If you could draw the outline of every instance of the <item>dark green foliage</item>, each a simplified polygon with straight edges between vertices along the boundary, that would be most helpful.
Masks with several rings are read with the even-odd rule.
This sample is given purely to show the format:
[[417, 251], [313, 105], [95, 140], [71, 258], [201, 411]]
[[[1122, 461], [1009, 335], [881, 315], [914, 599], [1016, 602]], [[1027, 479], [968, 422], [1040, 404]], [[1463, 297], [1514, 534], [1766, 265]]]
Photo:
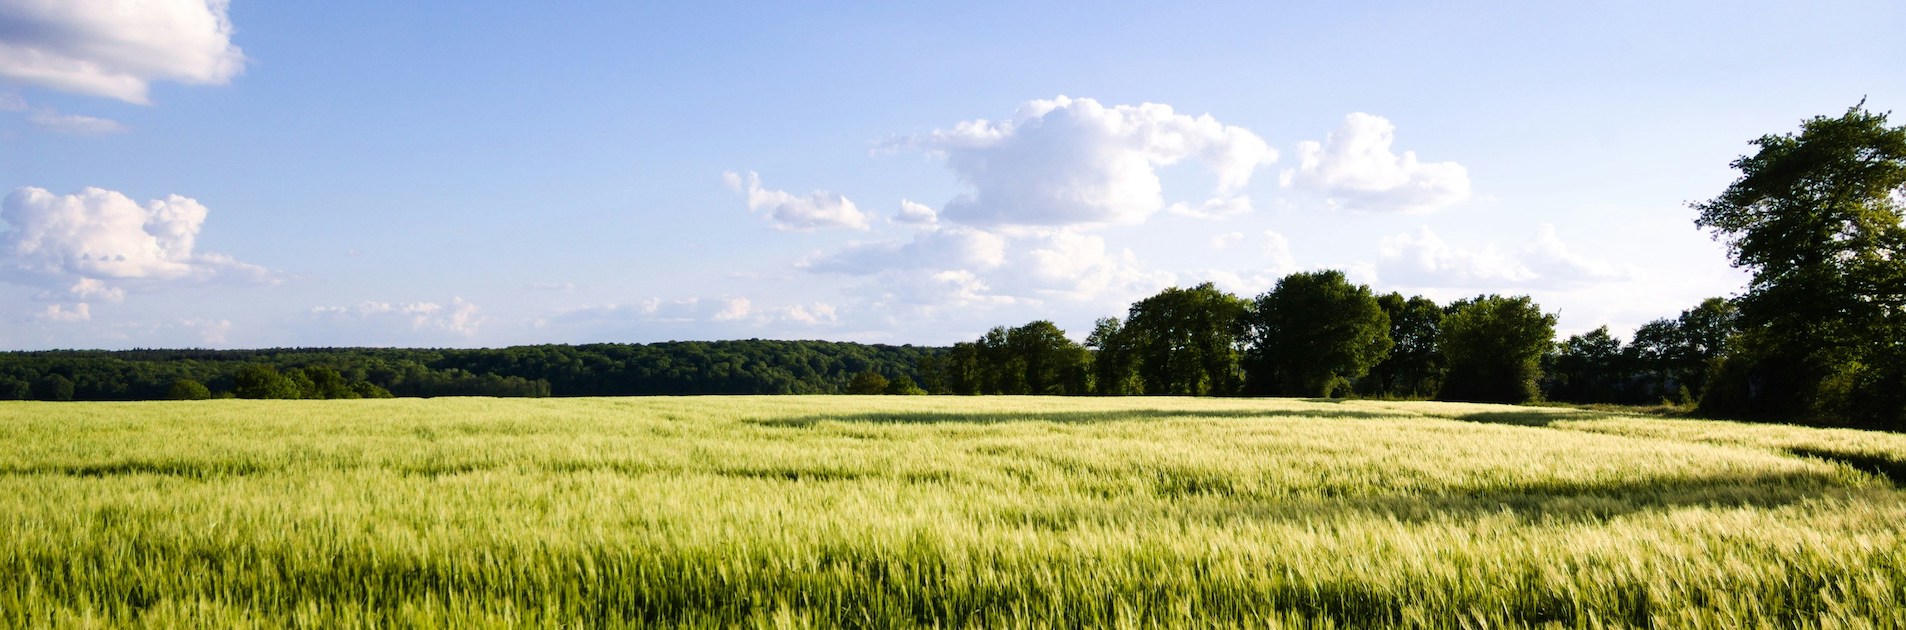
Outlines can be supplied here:
[[46, 401], [70, 401], [75, 399], [75, 383], [64, 375], [55, 373], [42, 376], [34, 385], [32, 393], [35, 399]]
[[1329, 397], [1349, 392], [1351, 380], [1364, 376], [1372, 366], [1389, 354], [1393, 346], [1389, 318], [1366, 285], [1352, 285], [1339, 270], [1295, 273], [1281, 279], [1273, 290], [1259, 296], [1244, 317], [1246, 337], [1250, 342], [1246, 355], [1247, 382], [1254, 393]]
[[274, 366], [255, 364], [242, 368], [234, 377], [234, 387], [233, 392], [238, 398], [257, 399], [297, 399], [302, 397], [302, 392], [297, 382], [281, 373]]
[[1610, 334], [1607, 325], [1590, 332], [1572, 336], [1558, 345], [1545, 372], [1549, 385], [1545, 391], [1547, 397], [1554, 400], [1578, 402], [1619, 402], [1630, 374], [1630, 362], [1624, 354], [1621, 341]]
[[1122, 336], [1123, 328], [1120, 319], [1113, 317], [1097, 319], [1094, 330], [1087, 338], [1085, 346], [1092, 349], [1093, 393], [1101, 395], [1125, 395], [1138, 393], [1143, 390], [1137, 378], [1134, 350]]
[[0, 400], [25, 400], [32, 398], [32, 384], [28, 381], [8, 375], [0, 375]]
[[1438, 396], [1442, 400], [1520, 403], [1539, 398], [1537, 384], [1542, 375], [1540, 360], [1553, 342], [1556, 316], [1544, 313], [1528, 296], [1508, 297], [1489, 295], [1453, 302], [1441, 323], [1439, 346], [1447, 366], [1446, 380]]
[[935, 393], [1036, 395], [1070, 395], [1088, 393], [1091, 368], [1091, 356], [1085, 347], [1072, 341], [1053, 322], [1040, 320], [1015, 328], [995, 327], [974, 342], [959, 342], [944, 357], [930, 357], [921, 363], [921, 372], [930, 385], [927, 389]]
[[393, 394], [384, 388], [366, 381], [356, 381], [351, 384], [351, 389], [357, 398], [394, 398]]
[[[28, 384], [27, 397], [44, 375], [57, 373], [72, 381], [76, 400], [164, 400], [176, 379], [187, 378], [203, 383], [214, 392], [235, 393], [237, 373], [250, 364], [270, 366], [292, 382], [299, 395], [332, 398], [399, 396], [552, 396], [833, 393], [842, 392], [852, 374], [864, 370], [918, 378], [915, 365], [945, 352], [937, 348], [809, 341], [743, 341], [529, 346], [468, 350], [347, 348], [333, 349], [66, 351], [0, 353], [0, 400], [7, 396], [10, 379]], [[293, 376], [294, 368], [308, 385]]]
[[1023, 366], [1024, 392], [1029, 394], [1058, 395], [1086, 393], [1090, 366], [1090, 353], [1081, 345], [1070, 340], [1063, 331], [1050, 321], [1038, 320], [1008, 331], [1005, 344], [1018, 362], [1015, 366]]
[[925, 395], [927, 392], [916, 384], [910, 377], [902, 375], [889, 380], [882, 393], [890, 395]]
[[166, 398], [170, 400], [203, 400], [211, 398], [211, 392], [204, 384], [190, 378], [181, 378], [174, 381], [168, 390]]
[[1228, 395], [1241, 393], [1243, 376], [1240, 366], [1242, 317], [1249, 304], [1233, 294], [1220, 291], [1210, 282], [1189, 289], [1171, 288], [1133, 304], [1123, 325], [1109, 343], [1116, 353], [1129, 356], [1142, 392], [1149, 395]]
[[1371, 368], [1367, 377], [1359, 381], [1359, 390], [1368, 395], [1395, 398], [1429, 398], [1435, 396], [1441, 385], [1444, 369], [1441, 355], [1437, 350], [1437, 337], [1444, 310], [1432, 300], [1419, 296], [1406, 299], [1400, 294], [1394, 292], [1377, 298], [1377, 302], [1390, 321], [1390, 337], [1394, 344], [1388, 356]]
[[874, 395], [886, 393], [889, 382], [884, 376], [872, 371], [863, 371], [856, 374], [850, 381], [846, 389], [846, 394], [863, 395]]
[[1870, 113], [1856, 106], [1837, 118], [1817, 117], [1803, 122], [1799, 133], [1764, 136], [1752, 142], [1758, 150], [1731, 163], [1742, 174], [1719, 197], [1692, 206], [1701, 213], [1696, 222], [1726, 243], [1735, 265], [1753, 272], [1748, 290], [1736, 299], [1741, 335], [1702, 402], [1703, 411], [1733, 415], [1877, 423], [1896, 428], [1906, 425], [1906, 317], [1906, 228], [1902, 224], [1902, 200], [1906, 200], [1906, 127], [1887, 127], [1887, 115]]
[[1624, 357], [1629, 363], [1630, 379], [1619, 400], [1589, 400], [1580, 402], [1652, 403], [1664, 400], [1679, 404], [1693, 403], [1705, 390], [1709, 375], [1726, 350], [1728, 341], [1735, 333], [1735, 307], [1722, 298], [1709, 298], [1696, 307], [1683, 311], [1677, 319], [1658, 319], [1637, 329], [1634, 339], [1624, 351]]

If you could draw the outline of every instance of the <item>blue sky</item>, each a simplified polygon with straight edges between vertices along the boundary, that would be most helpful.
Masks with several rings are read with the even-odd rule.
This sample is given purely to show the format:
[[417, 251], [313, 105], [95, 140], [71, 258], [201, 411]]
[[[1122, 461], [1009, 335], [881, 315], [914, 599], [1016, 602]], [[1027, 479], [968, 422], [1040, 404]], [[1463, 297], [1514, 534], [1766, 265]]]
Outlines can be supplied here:
[[938, 344], [972, 338], [992, 326], [1049, 318], [1075, 335], [1160, 288], [1207, 281], [1251, 297], [1292, 271], [1336, 267], [1376, 289], [1450, 299], [1482, 293], [1531, 294], [1572, 334], [1608, 324], [1619, 334], [1744, 284], [1686, 206], [1723, 190], [1748, 140], [1860, 102], [1879, 112], [1906, 106], [1906, 7], [1897, 2], [1220, 4], [950, 3], [946, 5], [535, 3], [0, 0], [0, 348], [463, 346], [765, 337]]

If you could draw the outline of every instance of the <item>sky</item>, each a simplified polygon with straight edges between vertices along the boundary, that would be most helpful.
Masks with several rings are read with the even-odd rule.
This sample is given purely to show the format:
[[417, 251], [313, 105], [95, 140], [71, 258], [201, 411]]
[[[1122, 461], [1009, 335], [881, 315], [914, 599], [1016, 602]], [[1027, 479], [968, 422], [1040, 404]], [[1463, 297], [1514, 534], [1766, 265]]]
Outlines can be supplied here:
[[1093, 324], [1164, 288], [1209, 282], [1248, 299], [1292, 272], [1334, 268], [1375, 290], [1449, 300], [1489, 293], [1532, 296], [1571, 335], [1607, 325], [1617, 334], [1744, 287], [1746, 278], [1687, 205], [1719, 195], [1754, 137], [1793, 132], [1809, 116], [1906, 108], [1906, 3], [1890, 1], [1769, 2], [897, 3], [524, 3], [190, 0], [0, 0], [0, 349], [366, 346], [447, 347], [764, 338], [942, 345], [1045, 318], [1081, 340]]

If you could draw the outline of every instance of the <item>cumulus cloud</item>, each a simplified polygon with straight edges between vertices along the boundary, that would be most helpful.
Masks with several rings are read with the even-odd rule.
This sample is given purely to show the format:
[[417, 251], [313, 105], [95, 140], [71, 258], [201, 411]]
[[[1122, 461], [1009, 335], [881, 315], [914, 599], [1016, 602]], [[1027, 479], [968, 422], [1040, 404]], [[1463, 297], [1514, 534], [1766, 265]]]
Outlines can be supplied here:
[[1413, 234], [1392, 235], [1381, 240], [1377, 273], [1385, 282], [1407, 286], [1433, 288], [1476, 288], [1545, 286], [1552, 287], [1587, 284], [1592, 282], [1629, 279], [1636, 275], [1635, 270], [1575, 254], [1559, 237], [1552, 225], [1542, 224], [1532, 239], [1516, 253], [1504, 252], [1491, 243], [1478, 251], [1453, 247], [1427, 227], [1420, 228]]
[[980, 226], [1060, 226], [1138, 223], [1165, 206], [1157, 168], [1192, 158], [1209, 167], [1217, 177], [1215, 196], [1222, 200], [1213, 209], [1238, 211], [1237, 194], [1248, 183], [1256, 167], [1276, 160], [1276, 153], [1249, 129], [1221, 124], [1209, 115], [1195, 117], [1177, 113], [1166, 104], [1104, 106], [1092, 99], [1060, 97], [1023, 103], [1010, 119], [1002, 121], [974, 120], [895, 142], [944, 157], [947, 165], [970, 190], [947, 203], [940, 214], [946, 220]]
[[430, 331], [447, 333], [472, 338], [489, 319], [481, 315], [477, 306], [456, 296], [449, 305], [432, 302], [398, 303], [367, 301], [351, 306], [329, 306], [310, 309], [314, 316], [340, 323], [361, 323], [384, 327], [394, 324], [406, 326], [412, 331]]
[[837, 322], [839, 318], [837, 307], [824, 301], [782, 306], [760, 306], [747, 297], [724, 296], [720, 297], [689, 297], [673, 299], [651, 298], [631, 304], [614, 304], [584, 307], [563, 312], [553, 319], [558, 324], [612, 325], [623, 324], [674, 325], [679, 324], [716, 324], [746, 328], [775, 324], [825, 325]]
[[1247, 195], [1227, 198], [1212, 198], [1195, 207], [1182, 202], [1174, 204], [1167, 209], [1170, 213], [1199, 218], [1212, 219], [1219, 219], [1248, 213], [1252, 211], [1251, 200]]
[[916, 232], [910, 240], [891, 240], [852, 244], [834, 253], [812, 257], [797, 263], [797, 267], [812, 271], [861, 275], [876, 273], [886, 270], [953, 267], [989, 270], [1004, 265], [1006, 257], [1006, 239], [1000, 235], [967, 227], [950, 226], [946, 227], [930, 227]]
[[[1243, 271], [1221, 270], [1203, 270], [1191, 274], [1195, 280], [1212, 282], [1222, 289], [1248, 297], [1260, 294], [1274, 287], [1277, 281], [1290, 274], [1301, 270], [1290, 250], [1288, 240], [1280, 233], [1268, 230], [1263, 232], [1262, 253], [1265, 262], [1261, 266]], [[1233, 243], [1243, 241], [1243, 233], [1231, 233], [1227, 235]]]
[[1241, 232], [1229, 232], [1215, 235], [1211, 237], [1210, 242], [1212, 248], [1219, 250], [1225, 250], [1242, 242], [1245, 238], [1245, 234]]
[[908, 200], [902, 199], [900, 212], [893, 218], [894, 222], [907, 224], [922, 225], [931, 225], [938, 222], [938, 213], [929, 206]]
[[779, 230], [810, 230], [818, 228], [847, 228], [865, 230], [870, 228], [868, 217], [850, 200], [844, 196], [823, 190], [816, 190], [803, 197], [784, 191], [761, 188], [759, 174], [750, 171], [745, 177], [735, 172], [728, 172], [723, 174], [725, 183], [735, 191], [745, 193], [749, 211], [765, 214]]
[[39, 299], [50, 301], [111, 302], [122, 302], [125, 294], [122, 288], [111, 286], [101, 280], [93, 278], [80, 278], [71, 285], [55, 290], [42, 291], [39, 295]]
[[105, 135], [127, 131], [128, 127], [114, 120], [74, 114], [62, 114], [51, 108], [40, 108], [28, 116], [28, 121], [39, 128], [59, 133], [78, 135]]
[[91, 317], [89, 304], [79, 303], [70, 305], [54, 304], [48, 305], [35, 317], [43, 321], [68, 322], [90, 321]]
[[163, 281], [226, 278], [250, 281], [267, 280], [270, 272], [217, 253], [195, 251], [196, 239], [208, 214], [207, 208], [191, 198], [173, 195], [141, 205], [121, 193], [91, 187], [71, 195], [57, 195], [40, 188], [18, 188], [0, 203], [0, 218], [8, 227], [0, 236], [0, 261], [10, 277], [63, 287], [69, 297], [87, 301], [119, 301], [124, 293], [108, 281]]
[[1267, 230], [1264, 233], [1264, 253], [1269, 261], [1269, 268], [1280, 275], [1285, 275], [1296, 271], [1298, 267], [1289, 245], [1288, 239], [1279, 232]]
[[192, 331], [197, 335], [200, 342], [210, 345], [221, 345], [229, 343], [229, 335], [234, 326], [231, 321], [222, 319], [216, 320], [187, 318], [178, 320], [179, 326]]
[[1604, 280], [1623, 280], [1635, 277], [1639, 273], [1632, 268], [1586, 257], [1575, 252], [1559, 238], [1552, 224], [1540, 224], [1536, 236], [1522, 249], [1524, 264], [1543, 277], [1556, 280], [1575, 282], [1588, 282]]
[[818, 302], [810, 305], [797, 305], [786, 307], [784, 312], [787, 320], [809, 325], [838, 322], [837, 308], [830, 304]]
[[215, 85], [227, 83], [242, 70], [246, 60], [242, 50], [230, 42], [234, 30], [227, 16], [228, 0], [14, 0], [0, 4], [0, 78], [75, 93], [107, 97], [140, 104], [149, 103], [150, 84], [155, 81]]
[[1334, 205], [1354, 210], [1381, 212], [1426, 212], [1466, 199], [1471, 191], [1466, 168], [1455, 162], [1420, 162], [1414, 152], [1406, 151], [1399, 157], [1392, 150], [1395, 126], [1383, 117], [1358, 112], [1347, 115], [1340, 127], [1323, 142], [1307, 141], [1298, 145], [1299, 167], [1284, 174], [1283, 181], [1321, 192]]
[[1145, 270], [1130, 250], [1111, 251], [1102, 237], [1065, 231], [1052, 231], [1019, 240], [1006, 266], [994, 274], [992, 282], [1007, 295], [1073, 301], [1087, 301], [1110, 295], [1123, 296], [1146, 293], [1171, 284], [1174, 279], [1171, 274]]
[[1060, 229], [1019, 230], [1006, 235], [960, 226], [950, 226], [919, 231], [913, 240], [858, 244], [837, 252], [803, 261], [799, 266], [811, 272], [862, 276], [869, 280], [857, 290], [877, 304], [929, 307], [1014, 304], [1055, 300], [1078, 303], [1113, 297], [1120, 299], [1153, 291], [1174, 281], [1172, 275], [1144, 270], [1130, 250], [1112, 251], [1102, 237]]

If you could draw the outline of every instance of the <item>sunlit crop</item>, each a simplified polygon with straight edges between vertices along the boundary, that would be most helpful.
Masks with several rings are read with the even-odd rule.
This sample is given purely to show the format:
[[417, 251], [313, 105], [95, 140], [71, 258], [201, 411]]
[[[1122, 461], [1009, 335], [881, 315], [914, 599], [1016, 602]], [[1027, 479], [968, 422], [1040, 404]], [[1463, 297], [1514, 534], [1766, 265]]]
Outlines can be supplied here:
[[1567, 410], [1427, 403], [1158, 398], [718, 397], [591, 399], [440, 399], [0, 404], [0, 626], [473, 626], [1064, 627], [1224, 626], [1903, 627], [1906, 623], [1906, 499], [1888, 477], [1906, 457], [1906, 436], [1627, 417]]

